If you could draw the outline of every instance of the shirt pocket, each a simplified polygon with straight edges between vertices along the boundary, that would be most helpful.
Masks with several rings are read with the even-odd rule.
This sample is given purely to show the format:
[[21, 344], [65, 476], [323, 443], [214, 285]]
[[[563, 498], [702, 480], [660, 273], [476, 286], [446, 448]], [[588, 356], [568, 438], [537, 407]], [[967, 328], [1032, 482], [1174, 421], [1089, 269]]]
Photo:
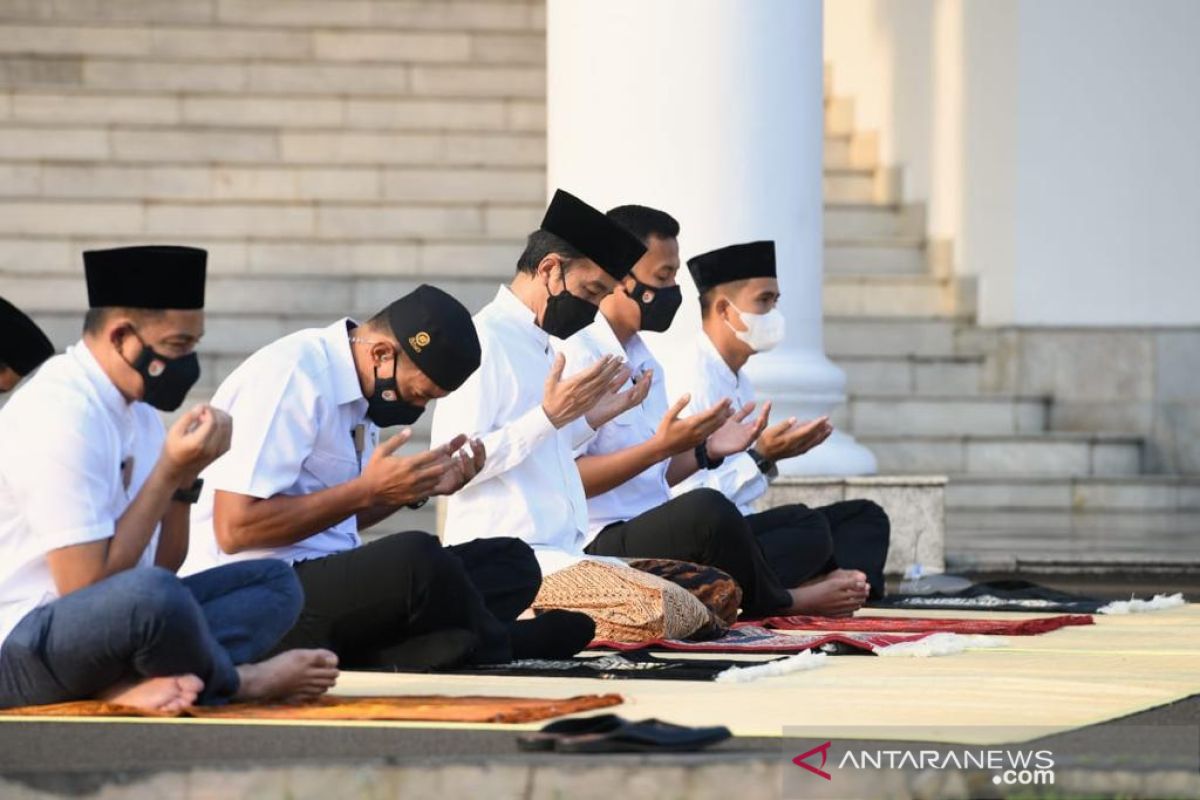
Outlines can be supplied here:
[[358, 459], [317, 449], [313, 451], [304, 462], [304, 469], [316, 482], [325, 488], [330, 488], [345, 483], [358, 477], [360, 473]]

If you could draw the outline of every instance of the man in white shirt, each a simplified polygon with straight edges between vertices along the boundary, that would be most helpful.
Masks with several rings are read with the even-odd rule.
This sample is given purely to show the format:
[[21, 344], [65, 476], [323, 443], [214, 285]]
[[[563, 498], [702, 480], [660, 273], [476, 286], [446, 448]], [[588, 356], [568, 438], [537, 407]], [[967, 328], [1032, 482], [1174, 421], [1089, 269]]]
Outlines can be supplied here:
[[85, 252], [89, 307], [82, 341], [48, 362], [0, 411], [0, 708], [92, 698], [172, 713], [196, 702], [215, 704], [233, 699], [312, 698], [332, 687], [337, 674], [335, 655], [323, 650], [289, 651], [257, 664], [292, 624], [300, 610], [301, 592], [295, 577], [275, 561], [251, 561], [181, 579], [174, 576], [188, 548], [188, 509], [198, 491], [197, 474], [228, 447], [232, 421], [224, 414], [204, 404], [191, 409], [166, 432], [156, 410], [175, 411], [200, 374], [195, 348], [203, 333], [206, 252], [192, 248], [156, 246]]
[[642, 330], [661, 332], [669, 328], [682, 298], [675, 278], [680, 267], [677, 222], [663, 211], [631, 204], [610, 210], [607, 215], [635, 234], [647, 247], [647, 253], [600, 306], [600, 319], [562, 346], [570, 369], [584, 368], [608, 353], [625, 356], [639, 383], [652, 383], [644, 402], [604, 425], [576, 461], [588, 499], [590, 541], [587, 553], [609, 556], [676, 559], [715, 566], [730, 574], [742, 588], [742, 612], [750, 617], [808, 612], [806, 592], [783, 583], [767, 559], [748, 521], [728, 498], [715, 489], [700, 487], [671, 498], [671, 487], [720, 465], [721, 460], [736, 455], [752, 445], [766, 427], [769, 403], [752, 419], [753, 400], [733, 406], [729, 397], [714, 397], [691, 416], [680, 416], [689, 399], [685, 393], [669, 409], [663, 369], [640, 336]]
[[412, 433], [408, 429], [380, 444], [379, 428], [415, 423], [429, 401], [454, 391], [479, 367], [480, 347], [468, 310], [444, 291], [424, 284], [362, 324], [343, 318], [325, 328], [300, 331], [261, 348], [221, 383], [212, 404], [239, 420], [230, 451], [204, 472], [205, 489], [192, 517], [197, 541], [184, 572], [247, 558], [272, 557], [292, 564], [305, 590], [305, 605], [297, 626], [283, 638], [280, 647], [321, 646], [336, 651], [345, 667], [368, 669], [427, 669], [465, 662], [504, 662], [516, 657], [572, 655], [590, 641], [591, 621], [580, 615], [515, 623], [540, 588], [540, 573], [530, 547], [515, 538], [491, 539], [444, 549], [433, 535], [418, 531], [391, 534], [363, 546], [359, 533], [405, 507], [418, 507], [434, 496], [451, 494], [467, 483], [488, 460], [483, 445], [456, 432], [447, 444], [425, 453], [402, 457], [393, 455]]
[[49, 339], [33, 321], [10, 302], [0, 296], [0, 394], [10, 391], [23, 379], [54, 354], [54, 349]]
[[[884, 510], [868, 500], [853, 500], [813, 509], [800, 505], [787, 505], [754, 514], [753, 503], [765, 493], [777, 461], [799, 456], [822, 443], [833, 431], [826, 417], [804, 423], [792, 418], [765, 429], [752, 449], [728, 458], [719, 468], [696, 474], [675, 488], [676, 493], [704, 486], [717, 489], [734, 501], [746, 516], [769, 561], [785, 585], [799, 588], [805, 596], [806, 613], [837, 615], [853, 612], [868, 599], [884, 596], [883, 566], [886, 560], [890, 525]], [[688, 361], [668, 376], [671, 391], [691, 393], [690, 410], [695, 413], [717, 398], [731, 397], [740, 404], [755, 401], [754, 389], [742, 368], [754, 353], [770, 350], [784, 338], [784, 320], [776, 305], [780, 294], [773, 241], [760, 241], [728, 246], [690, 259], [688, 265], [700, 295], [703, 330]]]
[[489, 458], [472, 482], [446, 502], [445, 541], [456, 544], [477, 537], [518, 537], [532, 546], [545, 576], [583, 561], [588, 538], [587, 503], [573, 457], [599, 427], [644, 398], [645, 389], [618, 391], [630, 375], [620, 359], [609, 356], [564, 381], [565, 358], [551, 349], [550, 336], [569, 338], [593, 321], [598, 304], [646, 251], [639, 241], [599, 211], [559, 189], [519, 259], [515, 279], [473, 318], [482, 344], [481, 368], [454, 394], [439, 402], [434, 414], [432, 440], [441, 443], [466, 430], [481, 438]]

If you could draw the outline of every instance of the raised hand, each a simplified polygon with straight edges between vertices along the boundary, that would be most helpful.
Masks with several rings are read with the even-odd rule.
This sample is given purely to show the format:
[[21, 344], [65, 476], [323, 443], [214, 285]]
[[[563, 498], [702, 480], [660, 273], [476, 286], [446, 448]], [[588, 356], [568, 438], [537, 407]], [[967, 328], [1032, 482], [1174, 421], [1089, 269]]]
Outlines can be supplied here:
[[767, 426], [771, 405], [769, 401], [764, 404], [759, 417], [746, 421], [756, 406], [753, 402], [749, 403], [727, 420], [723, 426], [708, 438], [707, 451], [712, 458], [722, 458], [745, 450], [752, 446]]
[[371, 505], [403, 506], [422, 500], [431, 496], [446, 472], [454, 467], [450, 455], [460, 449], [468, 441], [465, 435], [458, 436], [441, 447], [412, 456], [402, 457], [394, 456], [395, 451], [412, 437], [411, 429], [405, 429], [378, 446], [372, 454], [359, 479], [365, 483]]
[[542, 407], [548, 418], [556, 428], [561, 428], [589, 411], [624, 370], [625, 375], [616, 386], [620, 387], [628, 377], [628, 370], [622, 361], [608, 354], [591, 366], [568, 379], [564, 380], [565, 357], [560, 353], [556, 357], [546, 380]]
[[472, 480], [484, 466], [486, 462], [486, 451], [483, 444], [478, 438], [469, 442], [469, 449], [465, 446], [450, 455], [451, 466], [443, 473], [442, 477], [432, 491], [430, 495], [450, 495], [460, 490]]
[[814, 448], [825, 441], [833, 433], [833, 427], [826, 416], [802, 424], [794, 417], [765, 429], [758, 438], [755, 448], [767, 459], [775, 461], [800, 455]]
[[207, 404], [199, 404], [179, 418], [167, 431], [161, 456], [177, 477], [180, 486], [190, 486], [202, 470], [226, 452], [230, 448], [232, 432], [232, 419], [227, 413]]
[[661, 420], [655, 435], [667, 457], [692, 450], [723, 426], [731, 416], [731, 401], [725, 398], [704, 411], [683, 418], [679, 416], [690, 400], [690, 395], [685, 395], [674, 403]]
[[628, 410], [642, 403], [649, 393], [653, 378], [653, 370], [649, 369], [643, 372], [631, 388], [622, 392], [621, 388], [629, 378], [629, 368], [623, 368], [592, 408], [585, 415], [589, 426], [596, 431], [604, 424]]

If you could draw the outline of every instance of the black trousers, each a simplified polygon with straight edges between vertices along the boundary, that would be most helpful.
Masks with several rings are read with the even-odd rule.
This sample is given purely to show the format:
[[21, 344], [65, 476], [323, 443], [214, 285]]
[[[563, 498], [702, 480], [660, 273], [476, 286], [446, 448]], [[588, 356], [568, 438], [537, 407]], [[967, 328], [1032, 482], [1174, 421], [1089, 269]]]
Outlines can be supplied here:
[[865, 573], [871, 586], [870, 599], [881, 599], [884, 595], [883, 571], [887, 556], [890, 536], [890, 523], [886, 513], [880, 506], [870, 500], [851, 500], [813, 509], [800, 504], [782, 506], [747, 516], [747, 520], [766, 555], [766, 559], [783, 585], [793, 587], [838, 568], [857, 569]]
[[723, 494], [713, 489], [700, 488], [679, 496], [631, 520], [611, 525], [601, 531], [585, 550], [588, 554], [632, 558], [662, 558], [682, 560], [718, 567], [735, 579], [743, 591], [743, 610], [749, 615], [766, 615], [790, 607], [791, 597], [769, 564], [747, 520]]
[[470, 652], [469, 661], [495, 663], [512, 660], [508, 626], [532, 602], [540, 587], [541, 573], [531, 547], [514, 538], [483, 539], [452, 547], [443, 547], [434, 535], [413, 531], [393, 534], [350, 551], [294, 564], [306, 596], [299, 620], [277, 648], [324, 647], [335, 651], [345, 668], [372, 669], [420, 668], [450, 665], [463, 659], [465, 649]]

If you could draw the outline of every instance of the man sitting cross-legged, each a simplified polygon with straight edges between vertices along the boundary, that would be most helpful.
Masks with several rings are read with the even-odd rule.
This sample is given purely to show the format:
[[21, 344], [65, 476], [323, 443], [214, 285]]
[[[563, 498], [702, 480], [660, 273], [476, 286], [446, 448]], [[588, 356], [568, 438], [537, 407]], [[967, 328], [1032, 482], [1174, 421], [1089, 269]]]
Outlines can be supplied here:
[[292, 650], [256, 664], [292, 625], [301, 607], [301, 589], [294, 575], [277, 561], [257, 560], [203, 572], [182, 580], [174, 576], [188, 548], [188, 504], [195, 499], [197, 473], [228, 447], [232, 423], [226, 414], [203, 404], [186, 413], [166, 431], [155, 409], [174, 412], [200, 374], [195, 348], [202, 334], [206, 254], [193, 248], [141, 247], [84, 253], [90, 307], [82, 340], [45, 364], [0, 412], [0, 707], [95, 699], [172, 713], [195, 703], [218, 704], [233, 700], [316, 698], [336, 682], [337, 656], [325, 650]]
[[763, 551], [752, 525], [722, 493], [706, 487], [671, 496], [671, 487], [749, 448], [765, 429], [770, 404], [752, 419], [753, 401], [734, 409], [728, 397], [712, 396], [691, 416], [680, 416], [690, 397], [683, 395], [669, 408], [662, 365], [654, 358], [639, 331], [667, 331], [680, 304], [678, 240], [679, 224], [667, 213], [642, 206], [620, 206], [607, 214], [641, 239], [648, 250], [600, 306], [600, 318], [562, 345], [570, 371], [585, 369], [602, 358], [615, 356], [626, 359], [644, 396], [640, 404], [602, 426], [576, 461], [588, 498], [589, 554], [625, 557], [678, 559], [718, 567], [735, 579], [743, 591], [742, 612], [754, 616], [808, 612], [806, 592], [795, 583], [783, 580]]
[[[674, 491], [684, 492], [703, 487], [718, 490], [735, 502], [746, 517], [779, 578], [801, 596], [802, 612], [843, 617], [856, 611], [869, 598], [882, 598], [890, 525], [884, 509], [869, 500], [849, 500], [814, 509], [800, 504], [778, 506], [755, 513], [753, 505], [766, 493], [769, 480], [777, 474], [776, 461], [797, 457], [820, 445], [833, 431], [825, 417], [804, 423], [792, 418], [765, 429], [751, 450], [731, 456], [714, 468], [694, 475], [679, 484]], [[703, 329], [697, 335], [689, 357], [668, 375], [669, 389], [691, 395], [689, 411], [697, 414], [718, 398], [732, 397], [739, 403], [755, 402], [755, 391], [743, 368], [754, 354], [772, 349], [784, 338], [784, 320], [776, 305], [780, 295], [773, 241], [760, 241], [726, 247], [689, 259], [688, 266], [700, 295]]]
[[363, 545], [359, 533], [405, 507], [417, 507], [433, 496], [452, 494], [470, 481], [488, 460], [483, 446], [456, 432], [445, 445], [415, 456], [399, 457], [394, 453], [411, 436], [408, 430], [379, 443], [379, 427], [413, 424], [429, 401], [455, 391], [479, 366], [480, 346], [468, 311], [446, 292], [424, 284], [363, 324], [344, 318], [325, 328], [300, 331], [264, 347], [236, 369], [219, 388], [212, 402], [239, 420], [230, 451], [203, 474], [207, 484], [192, 520], [199, 539], [186, 570], [266, 555], [291, 563], [305, 590], [305, 609], [280, 646], [321, 646], [335, 650], [346, 667], [368, 669], [424, 669], [473, 662], [503, 662], [515, 657], [568, 656], [585, 647], [593, 631], [587, 617], [563, 612], [543, 619], [515, 622], [538, 593], [541, 575], [530, 547], [515, 538], [492, 538], [444, 549], [433, 535], [418, 531], [395, 533]]

